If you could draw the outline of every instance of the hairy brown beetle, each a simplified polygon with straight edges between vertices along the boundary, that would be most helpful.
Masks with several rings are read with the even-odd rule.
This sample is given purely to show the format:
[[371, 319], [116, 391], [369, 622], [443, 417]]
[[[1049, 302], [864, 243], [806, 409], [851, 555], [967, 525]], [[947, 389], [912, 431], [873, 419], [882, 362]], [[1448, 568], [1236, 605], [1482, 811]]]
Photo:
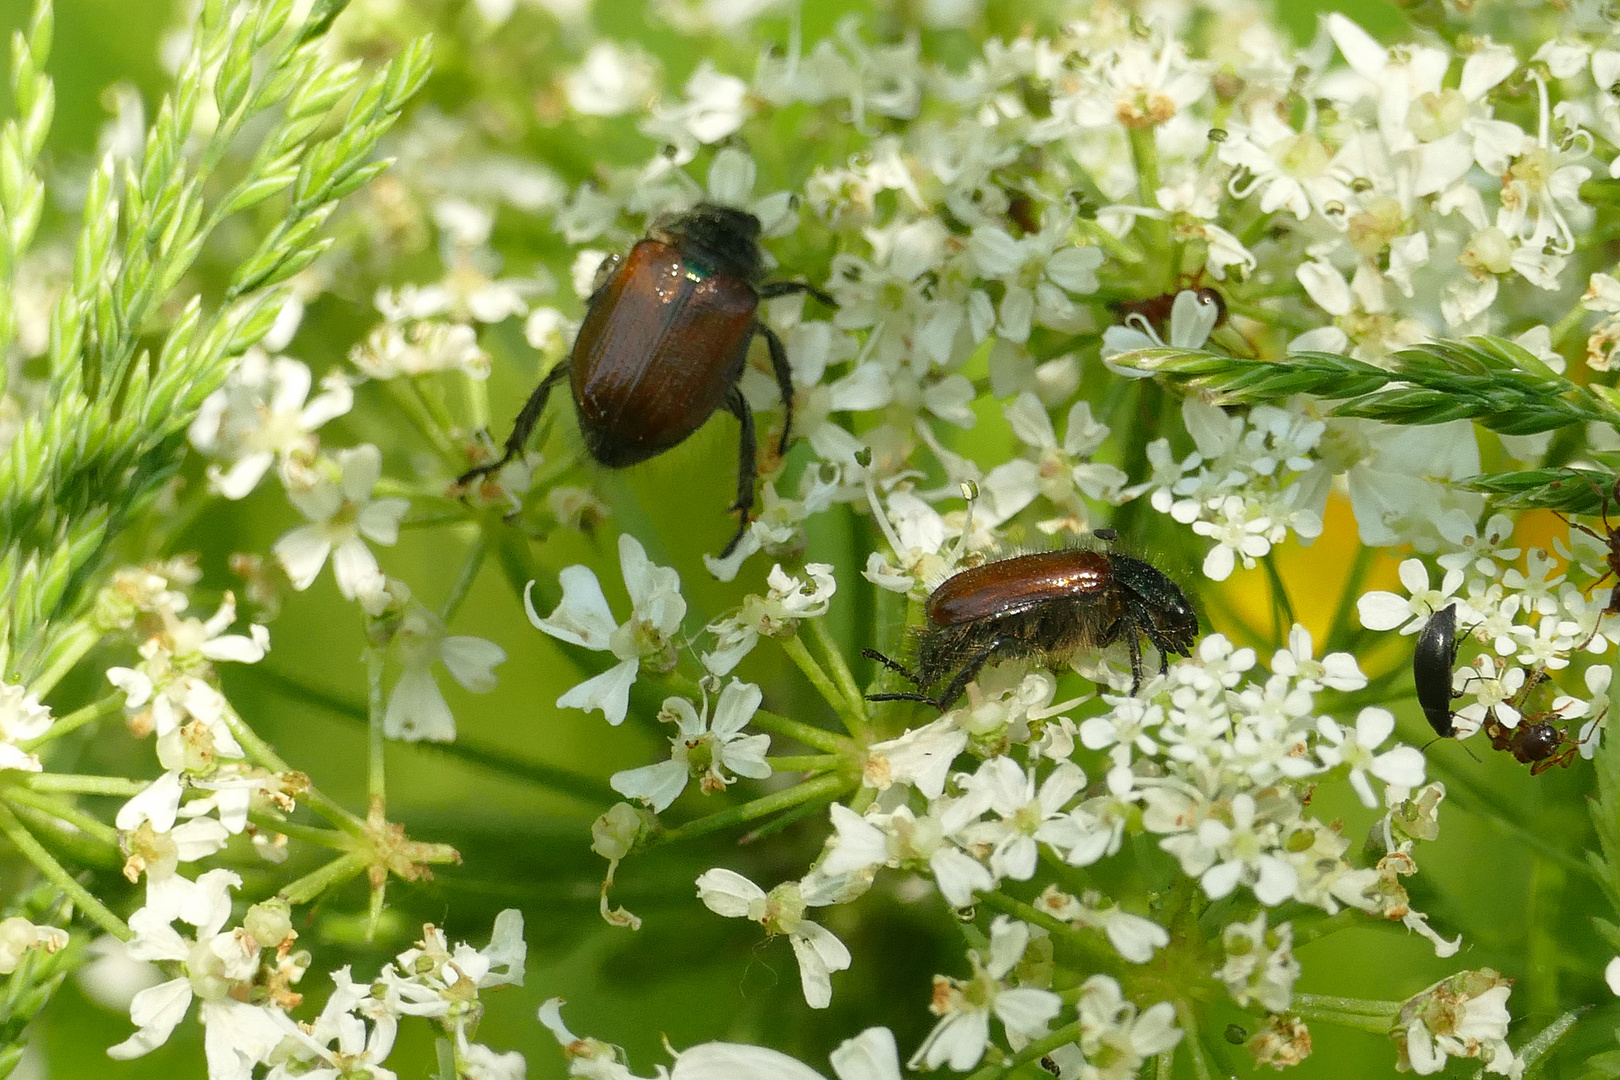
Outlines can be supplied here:
[[[1160, 652], [1160, 673], [1167, 671], [1169, 654], [1189, 656], [1198, 632], [1198, 619], [1186, 597], [1170, 578], [1142, 559], [1084, 548], [1021, 555], [966, 569], [943, 581], [925, 603], [927, 622], [918, 636], [915, 672], [874, 649], [862, 652], [917, 685], [919, 692], [869, 695], [869, 701], [902, 700], [926, 702], [944, 711], [953, 705], [987, 662], [1035, 656], [1063, 659], [1082, 649], [1099, 649], [1122, 639], [1128, 643], [1133, 675], [1132, 694], [1139, 691], [1143, 676], [1139, 638], [1145, 635]], [[924, 692], [949, 676], [949, 681], [936, 697]]]
[[802, 291], [833, 307], [828, 295], [803, 281], [764, 282], [759, 219], [743, 210], [702, 203], [688, 213], [658, 224], [621, 259], [603, 266], [569, 359], [548, 372], [522, 407], [499, 460], [471, 469], [457, 480], [461, 484], [495, 470], [520, 453], [556, 384], [569, 378], [580, 431], [591, 458], [612, 469], [637, 464], [672, 448], [693, 434], [722, 405], [740, 421], [737, 498], [731, 509], [741, 513], [737, 531], [721, 553], [728, 556], [742, 537], [755, 501], [756, 443], [752, 412], [737, 385], [754, 335], [764, 337], [786, 412], [778, 452], [785, 452], [791, 430], [793, 389], [786, 351], [779, 337], [757, 317], [760, 300]]

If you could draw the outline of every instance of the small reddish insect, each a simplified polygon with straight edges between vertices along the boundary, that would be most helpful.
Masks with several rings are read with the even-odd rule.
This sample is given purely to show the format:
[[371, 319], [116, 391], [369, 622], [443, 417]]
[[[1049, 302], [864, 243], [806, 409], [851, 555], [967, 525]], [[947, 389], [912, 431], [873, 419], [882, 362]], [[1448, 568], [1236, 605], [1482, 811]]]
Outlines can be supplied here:
[[[1551, 721], [1560, 718], [1558, 710], [1550, 709], [1541, 712], [1522, 714], [1519, 724], [1511, 728], [1501, 722], [1493, 710], [1487, 712], [1482, 729], [1491, 742], [1494, 749], [1511, 753], [1517, 761], [1531, 765], [1531, 775], [1537, 775], [1555, 766], [1567, 768], [1571, 764], [1585, 740], [1572, 738], [1567, 723], [1561, 728]], [[1550, 680], [1545, 670], [1533, 671], [1514, 698], [1515, 707], [1519, 707], [1535, 687]]]
[[755, 502], [756, 442], [753, 414], [738, 386], [753, 337], [765, 339], [786, 413], [777, 452], [786, 452], [792, 423], [793, 386], [786, 351], [779, 337], [757, 317], [760, 300], [802, 291], [833, 307], [828, 295], [803, 281], [764, 282], [759, 220], [748, 212], [712, 204], [701, 204], [687, 214], [657, 224], [624, 257], [604, 263], [569, 359], [548, 372], [520, 410], [500, 458], [462, 474], [459, 485], [500, 468], [521, 451], [556, 384], [569, 378], [580, 431], [590, 456], [605, 467], [620, 468], [643, 462], [682, 443], [723, 406], [740, 422], [737, 495], [731, 509], [740, 513], [738, 529], [721, 553], [728, 556], [742, 537]]
[[[1602, 517], [1604, 532], [1600, 533], [1589, 527], [1564, 517], [1566, 524], [1597, 539], [1607, 546], [1607, 570], [1591, 587], [1595, 587], [1612, 576], [1620, 579], [1620, 530], [1610, 523], [1607, 514], [1610, 500], [1620, 503], [1620, 477], [1617, 478], [1611, 491], [1599, 491], [1602, 498]], [[1620, 580], [1611, 591], [1609, 602], [1599, 616], [1599, 623], [1604, 616], [1620, 614]], [[1598, 632], [1595, 625], [1592, 633], [1576, 650], [1583, 649]]]
[[[1160, 673], [1167, 671], [1169, 654], [1189, 656], [1198, 632], [1198, 619], [1185, 595], [1167, 575], [1143, 560], [1111, 552], [1083, 549], [1069, 549], [1016, 556], [963, 570], [942, 582], [925, 601], [926, 623], [918, 633], [915, 671], [870, 648], [862, 652], [918, 686], [918, 692], [869, 695], [869, 701], [921, 701], [948, 710], [988, 662], [1037, 656], [1058, 662], [1083, 649], [1100, 649], [1122, 639], [1128, 643], [1133, 677], [1132, 694], [1139, 691], [1144, 674], [1139, 639], [1145, 636], [1160, 652]], [[936, 696], [925, 691], [948, 679]]]
[[1544, 713], [1523, 717], [1516, 728], [1507, 728], [1493, 714], [1489, 714], [1482, 729], [1490, 739], [1494, 749], [1510, 752], [1521, 763], [1531, 764], [1531, 775], [1537, 775], [1555, 766], [1568, 767], [1573, 761], [1584, 741], [1572, 738], [1567, 727], [1558, 727], [1548, 719], [1554, 713]]

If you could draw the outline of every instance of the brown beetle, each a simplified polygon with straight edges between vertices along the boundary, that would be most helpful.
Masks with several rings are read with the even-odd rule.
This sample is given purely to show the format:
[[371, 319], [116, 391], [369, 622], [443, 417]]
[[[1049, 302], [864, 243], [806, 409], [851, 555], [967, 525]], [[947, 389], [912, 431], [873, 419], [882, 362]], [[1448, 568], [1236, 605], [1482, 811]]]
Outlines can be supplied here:
[[[1168, 669], [1168, 654], [1189, 656], [1198, 632], [1198, 619], [1186, 597], [1168, 576], [1143, 560], [1111, 552], [1083, 549], [1069, 549], [1016, 556], [963, 570], [939, 584], [925, 603], [927, 622], [918, 635], [915, 671], [872, 649], [862, 652], [915, 684], [920, 692], [869, 695], [869, 701], [900, 700], [928, 702], [943, 711], [953, 705], [987, 662], [1034, 656], [1063, 659], [1083, 648], [1099, 649], [1124, 638], [1129, 647], [1133, 677], [1132, 693], [1139, 691], [1143, 673], [1139, 638], [1145, 636], [1161, 653], [1160, 673]], [[936, 697], [923, 692], [949, 675], [951, 679]]]
[[498, 469], [521, 451], [556, 384], [569, 377], [580, 431], [591, 458], [615, 469], [645, 461], [683, 442], [721, 406], [738, 418], [740, 428], [737, 498], [731, 509], [741, 513], [737, 530], [721, 554], [729, 555], [742, 537], [755, 501], [756, 443], [752, 412], [738, 386], [753, 336], [764, 337], [786, 411], [778, 451], [785, 452], [791, 430], [793, 386], [785, 348], [776, 334], [757, 317], [760, 300], [797, 292], [808, 293], [831, 307], [834, 302], [814, 286], [794, 281], [759, 283], [764, 272], [759, 220], [747, 211], [702, 203], [688, 213], [656, 225], [623, 259], [604, 264], [568, 361], [549, 371], [522, 407], [499, 460], [469, 470], [458, 479], [459, 485]]
[[[1585, 740], [1571, 737], [1567, 722], [1564, 727], [1557, 727], [1552, 721], [1560, 718], [1560, 710], [1552, 709], [1521, 715], [1519, 723], [1511, 728], [1500, 721], [1493, 709], [1487, 711], [1482, 729], [1491, 742], [1493, 749], [1509, 752], [1518, 762], [1531, 765], [1531, 775], [1537, 775], [1555, 766], [1566, 768], [1570, 766]], [[1522, 708], [1532, 691], [1550, 679], [1544, 669], [1533, 670], [1512, 700], [1516, 708]]]

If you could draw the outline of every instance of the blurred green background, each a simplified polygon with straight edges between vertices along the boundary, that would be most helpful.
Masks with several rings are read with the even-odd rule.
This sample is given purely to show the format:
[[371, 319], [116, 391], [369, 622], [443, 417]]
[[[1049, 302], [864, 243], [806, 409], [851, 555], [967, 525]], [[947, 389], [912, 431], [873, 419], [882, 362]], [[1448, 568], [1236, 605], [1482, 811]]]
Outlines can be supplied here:
[[[622, 869], [613, 898], [646, 919], [639, 934], [606, 928], [595, 913], [603, 863], [588, 851], [590, 822], [613, 801], [605, 777], [660, 755], [666, 743], [650, 725], [609, 728], [597, 716], [559, 715], [550, 702], [585, 675], [530, 627], [496, 560], [491, 558], [451, 630], [491, 638], [509, 651], [496, 692], [474, 698], [441, 677], [462, 733], [458, 747], [390, 746], [390, 813], [419, 838], [452, 842], [466, 860], [420, 886], [391, 885], [384, 940], [363, 941], [364, 891], [357, 885], [321, 903], [297, 925], [317, 964], [302, 989], [317, 1003], [326, 996], [325, 972], [349, 961], [362, 979], [417, 937], [423, 920], [446, 926], [452, 939], [484, 944], [498, 909], [522, 907], [531, 954], [526, 986], [490, 995], [478, 1041], [526, 1054], [531, 1078], [562, 1076], [562, 1055], [533, 1017], [540, 1000], [561, 995], [572, 1030], [624, 1045], [637, 1074], [650, 1075], [665, 1036], [677, 1047], [716, 1038], [767, 1043], [797, 1053], [825, 1072], [826, 1050], [871, 1023], [890, 1024], [908, 1053], [932, 1025], [925, 1007], [935, 972], [961, 974], [963, 934], [939, 903], [909, 903], [886, 887], [826, 917], [854, 954], [853, 970], [834, 977], [833, 1008], [816, 1014], [804, 1008], [788, 943], [762, 941], [755, 925], [713, 917], [695, 901], [691, 881], [710, 865], [732, 866], [767, 887], [801, 873], [826, 831], [820, 816], [794, 826], [782, 840], [739, 849], [733, 837], [633, 861]], [[1411, 896], [1445, 934], [1465, 933], [1466, 951], [1446, 962], [1396, 924], [1348, 931], [1300, 948], [1301, 991], [1399, 999], [1460, 967], [1494, 966], [1523, 979], [1512, 1004], [1529, 1032], [1578, 999], [1606, 1003], [1558, 1060], [1575, 1062], [1599, 1048], [1617, 1013], [1593, 975], [1596, 941], [1583, 916], [1599, 904], [1589, 884], [1468, 815], [1469, 790], [1495, 792], [1559, 850], [1578, 852], [1591, 837], [1582, 799], [1591, 772], [1580, 765], [1535, 779], [1499, 753], [1475, 763], [1449, 744], [1434, 753], [1432, 771], [1452, 785], [1440, 843], [1428, 847]], [[365, 803], [361, 621], [325, 575], [271, 624], [274, 650], [262, 666], [223, 671], [231, 701], [283, 754], [351, 808]], [[623, 474], [592, 474], [616, 515], [598, 541], [559, 532], [525, 556], [545, 574], [577, 560], [597, 566], [614, 609], [626, 610], [611, 538], [620, 529], [638, 535], [655, 561], [678, 568], [696, 628], [759, 586], [770, 563], [756, 559], [732, 585], [714, 583], [699, 561], [731, 528], [722, 513], [735, 453], [729, 421], [717, 422], [675, 452]], [[50, 72], [56, 81], [57, 119], [45, 156], [61, 177], [90, 162], [115, 81], [135, 85], [150, 111], [166, 86], [157, 48], [173, 12], [160, 0], [60, 0]], [[439, 29], [443, 68], [423, 97], [446, 114], [515, 113], [529, 118], [513, 144], [575, 182], [589, 166], [576, 139], [566, 146], [535, 129], [528, 99], [481, 100], [480, 49], [529, 57], [533, 86], [574, 58], [522, 16], [480, 40], [463, 5], [401, 4], [392, 16]], [[50, 1076], [133, 1078], [204, 1075], [199, 1028], [189, 1019], [165, 1048], [137, 1062], [110, 1062], [103, 1050], [129, 1033], [128, 1015], [101, 1009], [69, 982], [35, 1030]], [[298, 519], [274, 483], [244, 501], [213, 506], [175, 548], [204, 553], [198, 608], [238, 583], [224, 567], [231, 551], [263, 551]], [[417, 530], [379, 556], [433, 608], [449, 590], [471, 538], [467, 532]], [[1281, 553], [1320, 641], [1337, 580], [1353, 545], [1353, 527], [1337, 506], [1322, 544]], [[325, 372], [373, 322], [368, 297], [338, 291], [316, 300], [290, 353]], [[328, 447], [376, 441], [396, 476], [410, 470], [412, 434], [372, 385], [361, 389], [355, 412], [321, 431]], [[1387, 1040], [1316, 1025], [1314, 1057], [1293, 1074], [1305, 1078], [1393, 1076], [1393, 1051]], [[687, 43], [648, 21], [638, 2], [611, 0], [594, 8], [601, 34], [644, 42], [676, 86], [696, 63]], [[483, 335], [496, 366], [488, 385], [494, 426], [501, 429], [531, 384], [536, 361], [512, 320]], [[767, 706], [803, 719], [825, 719], [803, 678], [767, 643], [738, 672], [764, 687]], [[156, 774], [151, 752], [113, 723], [73, 746], [75, 770]], [[837, 564], [840, 582], [855, 580], [870, 544], [857, 517], [831, 513], [812, 530], [811, 557]], [[1404, 33], [1403, 15], [1389, 3], [1320, 3], [1282, 2], [1278, 15], [1303, 42], [1321, 10], [1344, 10], [1387, 41]], [[431, 1029], [408, 1022], [390, 1065], [406, 1078], [432, 1071]], [[864, 591], [841, 591], [832, 616], [839, 640], [862, 640], [873, 615]], [[567, 271], [561, 239], [518, 235], [511, 270], [539, 261]], [[1374, 816], [1350, 800], [1313, 807], [1359, 838]], [[810, 41], [856, 4], [809, 4], [804, 33]], [[396, 283], [439, 275], [431, 251], [390, 268]], [[1220, 1073], [1255, 1075], [1240, 1049], [1216, 1043]], [[100, 690], [86, 673], [59, 691], [62, 712]], [[983, 424], [974, 437], [987, 452], [1010, 443], [1003, 425]], [[29, 4], [0, 0], [0, 29], [21, 25]], [[1402, 735], [1421, 743], [1428, 731], [1411, 707], [1402, 712]], [[138, 898], [110, 871], [97, 887], [123, 896], [126, 913]], [[1406, 662], [1398, 644], [1363, 662], [1366, 668]], [[1231, 588], [1264, 598], [1258, 573], [1237, 575]], [[53, 207], [42, 234], [73, 218], [72, 202]], [[246, 896], [272, 892], [271, 878], [247, 872]], [[109, 653], [84, 668], [124, 661]]]

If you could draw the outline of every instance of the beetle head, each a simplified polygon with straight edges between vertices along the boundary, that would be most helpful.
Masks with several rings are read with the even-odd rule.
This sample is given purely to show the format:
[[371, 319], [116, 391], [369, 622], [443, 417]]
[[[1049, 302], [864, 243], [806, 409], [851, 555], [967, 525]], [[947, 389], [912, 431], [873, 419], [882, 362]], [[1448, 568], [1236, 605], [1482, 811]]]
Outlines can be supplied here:
[[1129, 602], [1146, 634], [1160, 651], [1188, 655], [1199, 631], [1198, 618], [1185, 594], [1169, 577], [1150, 564], [1142, 560], [1110, 552], [1108, 557], [1114, 579], [1130, 596]]
[[761, 226], [757, 217], [743, 210], [711, 203], [701, 203], [690, 211], [662, 224], [661, 230], [684, 256], [716, 273], [731, 275], [752, 283], [757, 282], [764, 274], [762, 254], [758, 242]]

